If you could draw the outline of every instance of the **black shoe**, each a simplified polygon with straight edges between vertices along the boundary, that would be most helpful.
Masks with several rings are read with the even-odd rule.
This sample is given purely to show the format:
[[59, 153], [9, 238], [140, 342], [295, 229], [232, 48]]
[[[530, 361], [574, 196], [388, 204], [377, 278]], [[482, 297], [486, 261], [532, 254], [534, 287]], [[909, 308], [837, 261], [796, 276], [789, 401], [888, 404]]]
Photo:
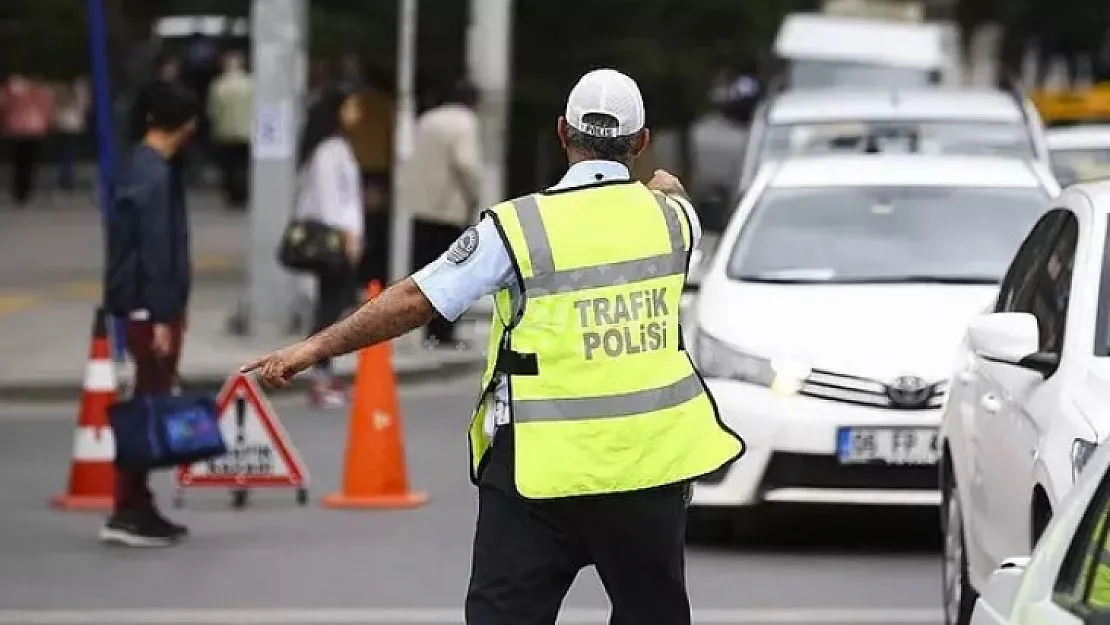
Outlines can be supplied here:
[[187, 538], [189, 534], [189, 529], [185, 526], [171, 521], [165, 517], [156, 509], [150, 512], [153, 517], [153, 523], [164, 528], [176, 540], [181, 540]]
[[169, 526], [159, 523], [154, 516], [148, 512], [138, 511], [125, 511], [113, 515], [101, 529], [99, 537], [102, 542], [118, 544], [130, 547], [142, 548], [151, 547], [166, 547], [175, 544], [178, 538], [174, 531]]

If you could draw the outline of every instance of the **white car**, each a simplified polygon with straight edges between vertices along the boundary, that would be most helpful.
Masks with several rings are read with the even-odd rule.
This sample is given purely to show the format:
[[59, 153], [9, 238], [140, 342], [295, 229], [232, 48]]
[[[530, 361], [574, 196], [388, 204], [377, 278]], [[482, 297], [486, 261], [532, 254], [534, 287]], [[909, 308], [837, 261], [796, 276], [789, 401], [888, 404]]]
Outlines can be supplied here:
[[1049, 525], [1032, 555], [1007, 558], [986, 580], [983, 595], [975, 602], [970, 625], [1098, 625], [1110, 623], [1110, 545], [1107, 541], [1107, 516], [1110, 512], [1110, 445], [1102, 445], [1091, 457], [1078, 482], [1066, 498], [1059, 513]]
[[1052, 201], [1016, 253], [994, 303], [971, 321], [957, 356], [943, 419], [941, 438], [946, 547], [944, 565], [946, 611], [949, 624], [966, 624], [976, 593], [1003, 558], [1030, 552], [1091, 450], [1110, 433], [1110, 255], [1106, 254], [1110, 183], [1073, 186]]
[[1065, 186], [1079, 182], [1089, 182], [1110, 177], [1110, 124], [1098, 124], [1048, 129], [1046, 134], [1053, 170], [1060, 182]]
[[743, 458], [695, 483], [690, 517], [693, 533], [715, 532], [757, 515], [743, 514], [759, 504], [853, 504], [935, 506], [940, 502], [935, 437], [954, 351], [969, 320], [990, 302], [1012, 253], [1059, 186], [1044, 166], [1010, 158], [908, 155], [803, 157], [766, 165], [733, 217], [704, 273], [693, 313], [687, 319], [690, 350], [719, 407], [723, 421], [748, 443]]
[[770, 96], [760, 104], [754, 116], [739, 175], [739, 192], [743, 193], [750, 185], [762, 162], [799, 155], [873, 151], [1001, 155], [1032, 159], [1050, 165], [1042, 120], [1030, 101], [1016, 92], [977, 88], [872, 89], [836, 89], [790, 90]]

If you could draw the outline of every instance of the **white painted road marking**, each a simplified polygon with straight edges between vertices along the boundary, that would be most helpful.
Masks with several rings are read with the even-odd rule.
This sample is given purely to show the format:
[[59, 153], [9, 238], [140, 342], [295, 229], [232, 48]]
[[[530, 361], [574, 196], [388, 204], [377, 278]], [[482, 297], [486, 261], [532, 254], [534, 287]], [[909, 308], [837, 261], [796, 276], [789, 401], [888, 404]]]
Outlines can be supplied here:
[[[461, 609], [409, 608], [385, 609], [361, 609], [129, 609], [107, 610], [0, 610], [0, 625], [219, 625], [352, 624], [356, 623], [406, 625], [415, 624], [436, 625], [464, 623]], [[694, 609], [694, 623], [710, 625], [778, 624], [789, 625], [811, 624], [816, 625], [880, 624], [891, 625], [933, 625], [942, 621], [941, 611], [933, 609]], [[582, 625], [604, 625], [608, 623], [609, 611], [594, 609], [567, 609], [562, 612], [559, 623]]]

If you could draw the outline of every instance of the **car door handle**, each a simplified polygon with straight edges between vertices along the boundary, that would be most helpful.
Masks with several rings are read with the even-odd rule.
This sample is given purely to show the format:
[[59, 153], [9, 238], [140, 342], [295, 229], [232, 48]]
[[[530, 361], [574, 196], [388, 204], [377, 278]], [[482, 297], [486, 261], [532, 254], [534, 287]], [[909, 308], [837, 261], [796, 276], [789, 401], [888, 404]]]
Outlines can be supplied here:
[[982, 409], [991, 414], [998, 413], [1002, 407], [1002, 402], [996, 395], [990, 394], [985, 394], [980, 400], [980, 405]]

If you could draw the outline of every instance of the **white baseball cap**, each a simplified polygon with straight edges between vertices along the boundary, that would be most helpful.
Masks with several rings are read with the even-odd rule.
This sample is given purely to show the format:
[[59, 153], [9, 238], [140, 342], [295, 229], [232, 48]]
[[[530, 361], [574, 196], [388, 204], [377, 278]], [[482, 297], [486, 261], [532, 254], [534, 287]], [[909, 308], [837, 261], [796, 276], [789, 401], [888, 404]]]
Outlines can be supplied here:
[[[631, 135], [644, 128], [646, 114], [643, 99], [638, 86], [633, 79], [622, 73], [612, 69], [598, 69], [585, 74], [570, 92], [567, 103], [565, 117], [570, 126], [585, 134], [601, 137], [614, 137]], [[604, 115], [616, 119], [617, 127], [603, 127], [584, 122], [583, 118], [592, 114]]]

